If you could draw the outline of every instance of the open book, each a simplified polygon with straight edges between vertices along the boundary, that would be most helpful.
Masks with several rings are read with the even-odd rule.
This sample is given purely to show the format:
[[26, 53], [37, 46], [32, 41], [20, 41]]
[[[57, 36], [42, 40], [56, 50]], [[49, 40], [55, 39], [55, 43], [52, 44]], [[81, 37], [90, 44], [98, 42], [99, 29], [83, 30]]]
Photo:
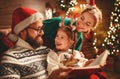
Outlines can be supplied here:
[[108, 49], [107, 51], [106, 49], [104, 52], [99, 55], [100, 56], [95, 59], [88, 65], [84, 67], [78, 67], [74, 68], [74, 69], [71, 73], [71, 74], [82, 75], [88, 75], [95, 72], [101, 71], [101, 68], [105, 65], [107, 57], [108, 57], [109, 53]]

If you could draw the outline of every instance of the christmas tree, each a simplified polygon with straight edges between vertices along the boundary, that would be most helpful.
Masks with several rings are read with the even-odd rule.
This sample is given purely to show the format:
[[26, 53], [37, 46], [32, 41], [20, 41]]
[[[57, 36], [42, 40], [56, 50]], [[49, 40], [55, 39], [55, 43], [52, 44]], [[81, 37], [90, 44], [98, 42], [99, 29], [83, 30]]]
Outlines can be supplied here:
[[114, 6], [115, 10], [112, 12], [111, 13], [110, 21], [110, 25], [109, 29], [107, 33], [107, 37], [105, 39], [103, 44], [102, 45], [104, 48], [105, 46], [105, 49], [109, 50], [111, 55], [116, 56], [120, 54], [120, 0], [115, 0], [114, 2]]

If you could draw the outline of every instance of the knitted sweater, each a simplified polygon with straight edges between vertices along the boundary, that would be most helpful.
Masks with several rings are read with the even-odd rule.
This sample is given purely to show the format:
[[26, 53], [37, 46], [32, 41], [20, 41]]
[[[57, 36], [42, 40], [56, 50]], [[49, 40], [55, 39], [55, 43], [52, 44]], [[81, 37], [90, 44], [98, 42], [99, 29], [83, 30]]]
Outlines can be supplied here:
[[42, 46], [38, 48], [33, 50], [33, 49], [29, 44], [22, 40], [20, 41], [19, 41], [15, 47], [10, 49], [6, 52], [3, 55], [1, 60], [0, 69], [0, 79], [47, 79], [47, 72], [46, 70], [47, 66], [46, 57], [47, 55], [50, 51], [51, 50], [46, 47], [42, 47]]

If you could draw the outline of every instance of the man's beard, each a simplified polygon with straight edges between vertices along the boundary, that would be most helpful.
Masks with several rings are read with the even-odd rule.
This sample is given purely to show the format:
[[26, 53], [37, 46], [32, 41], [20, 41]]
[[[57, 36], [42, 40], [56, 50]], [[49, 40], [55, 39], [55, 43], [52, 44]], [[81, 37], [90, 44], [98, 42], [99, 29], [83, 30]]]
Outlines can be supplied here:
[[[41, 46], [43, 43], [42, 37], [40, 36], [37, 36], [35, 39], [31, 38], [29, 34], [27, 34], [27, 36], [26, 40], [33, 48], [37, 48]], [[41, 37], [41, 40], [36, 40], [40, 37]]]

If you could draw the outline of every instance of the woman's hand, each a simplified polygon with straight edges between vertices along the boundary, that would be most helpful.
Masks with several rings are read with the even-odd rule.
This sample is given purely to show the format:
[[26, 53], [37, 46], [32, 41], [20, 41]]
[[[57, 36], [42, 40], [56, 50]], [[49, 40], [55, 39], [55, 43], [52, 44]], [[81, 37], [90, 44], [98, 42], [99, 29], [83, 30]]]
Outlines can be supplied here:
[[83, 65], [86, 66], [93, 62], [94, 59], [90, 59], [87, 61], [85, 61], [87, 62]]

